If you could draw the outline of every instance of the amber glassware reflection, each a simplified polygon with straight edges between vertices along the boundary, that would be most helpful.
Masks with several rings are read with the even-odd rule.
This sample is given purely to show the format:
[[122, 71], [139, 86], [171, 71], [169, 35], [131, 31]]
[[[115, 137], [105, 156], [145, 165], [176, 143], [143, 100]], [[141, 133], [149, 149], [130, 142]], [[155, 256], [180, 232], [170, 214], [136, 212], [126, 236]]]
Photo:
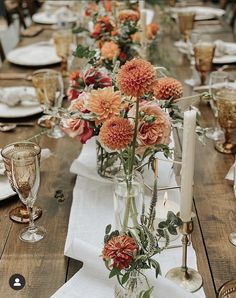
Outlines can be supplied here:
[[72, 34], [71, 33], [69, 30], [61, 30], [54, 33], [53, 36], [55, 46], [57, 55], [61, 58], [61, 72], [63, 76], [66, 76], [68, 74], [67, 71], [67, 62], [68, 58], [71, 53]]
[[[41, 150], [40, 146], [35, 143], [31, 142], [15, 142], [17, 143], [12, 143], [4, 147], [1, 151], [1, 155], [3, 159], [4, 164], [7, 177], [12, 188], [15, 191], [12, 178], [12, 172], [11, 161], [12, 157], [15, 153], [22, 152], [28, 152], [30, 156], [30, 154], [36, 154], [38, 158], [38, 159], [40, 163]], [[23, 204], [11, 210], [9, 215], [11, 219], [17, 222], [21, 223], [25, 223], [29, 222], [29, 216], [26, 208]], [[42, 213], [42, 211], [40, 207], [35, 206], [34, 209], [34, 219], [36, 219], [40, 217]]]
[[197, 70], [200, 74], [201, 82], [202, 85], [205, 85], [206, 81], [207, 74], [211, 71], [212, 67], [212, 63], [214, 56], [215, 49], [215, 45], [209, 42], [198, 42], [198, 43], [194, 45], [194, 52], [195, 62], [195, 66]]
[[178, 20], [179, 28], [180, 32], [183, 37], [184, 41], [187, 42], [188, 40], [194, 25], [194, 21], [195, 15], [193, 12], [182, 12], [178, 14]]
[[43, 106], [45, 101], [44, 84], [44, 75], [51, 69], [40, 69], [42, 70], [35, 71], [32, 76], [32, 82], [36, 92], [37, 98], [42, 107]]
[[217, 95], [217, 103], [219, 122], [221, 126], [221, 127], [225, 129], [225, 141], [223, 142], [220, 141], [216, 142], [215, 148], [220, 152], [228, 154], [236, 153], [236, 146], [233, 142], [232, 137], [232, 130], [236, 128], [236, 89], [224, 88], [219, 91]]

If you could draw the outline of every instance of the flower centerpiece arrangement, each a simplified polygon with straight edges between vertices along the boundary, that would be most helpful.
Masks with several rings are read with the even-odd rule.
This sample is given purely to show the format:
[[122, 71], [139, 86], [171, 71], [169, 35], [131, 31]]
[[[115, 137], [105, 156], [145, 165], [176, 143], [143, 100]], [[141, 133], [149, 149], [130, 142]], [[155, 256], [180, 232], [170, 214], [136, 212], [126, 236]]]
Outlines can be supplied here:
[[[141, 49], [140, 38], [140, 31], [142, 30], [140, 26], [140, 11], [128, 8], [119, 10], [118, 9], [120, 5], [118, 1], [113, 1], [115, 11], [112, 12], [111, 1], [102, 1], [99, 5], [89, 3], [85, 11], [85, 15], [90, 17], [90, 24], [92, 24], [90, 31], [81, 27], [74, 29], [74, 34], [85, 30], [92, 40], [90, 49], [96, 48], [97, 63], [101, 66], [103, 66], [112, 71], [117, 61], [122, 65], [127, 61], [139, 55]], [[146, 26], [146, 36], [148, 40], [153, 40], [156, 36], [159, 28], [157, 24], [154, 22]], [[86, 52], [81, 50], [79, 58], [83, 58], [82, 53]], [[121, 5], [124, 6], [124, 1]]]
[[[119, 198], [123, 200], [124, 207], [119, 217], [117, 229], [112, 232], [110, 224], [106, 230], [104, 249], [102, 253], [106, 266], [110, 271], [110, 277], [116, 276], [121, 288], [116, 287], [116, 297], [123, 297], [123, 291], [144, 295], [150, 297], [153, 287], [148, 283], [143, 271], [152, 268], [156, 269], [156, 276], [160, 273], [159, 265], [154, 256], [162, 251], [168, 244], [168, 232], [176, 234], [176, 228], [182, 223], [173, 213], [169, 212], [167, 220], [155, 226], [155, 208], [157, 200], [157, 178], [155, 178], [153, 195], [148, 209], [142, 197], [143, 193], [141, 186], [141, 181], [136, 179], [139, 174], [135, 170], [141, 170], [146, 163], [154, 169], [155, 153], [162, 151], [167, 157], [172, 153], [169, 147], [172, 119], [176, 109], [175, 103], [182, 95], [182, 85], [176, 80], [172, 78], [157, 78], [156, 71], [152, 64], [138, 57], [126, 62], [119, 70], [111, 86], [96, 89], [86, 88], [80, 93], [76, 99], [72, 100], [64, 125], [67, 132], [84, 142], [93, 136], [97, 136], [101, 149], [108, 153], [107, 160], [108, 164], [114, 159], [120, 161], [121, 169], [116, 178], [120, 193]], [[161, 237], [167, 238], [164, 247], [160, 247], [158, 242]], [[83, 85], [86, 81], [86, 76], [82, 77]], [[126, 297], [139, 297], [130, 295]]]

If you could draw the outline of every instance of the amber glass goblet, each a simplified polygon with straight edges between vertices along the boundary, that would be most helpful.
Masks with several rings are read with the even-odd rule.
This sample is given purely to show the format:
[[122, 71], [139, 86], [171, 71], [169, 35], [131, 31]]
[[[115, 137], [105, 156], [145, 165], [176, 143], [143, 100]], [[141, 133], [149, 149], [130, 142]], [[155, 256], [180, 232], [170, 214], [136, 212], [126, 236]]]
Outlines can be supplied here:
[[189, 39], [191, 32], [193, 28], [194, 24], [195, 13], [191, 12], [182, 12], [178, 13], [178, 20], [179, 28], [180, 32], [183, 37], [183, 38], [186, 43]]
[[233, 144], [232, 135], [232, 130], [236, 128], [236, 89], [233, 89], [229, 87], [227, 87], [220, 90], [217, 95], [217, 102], [216, 100], [218, 111], [218, 116], [221, 127], [225, 129], [225, 141], [217, 141], [215, 145], [215, 147], [219, 152], [227, 154], [235, 154], [236, 152], [236, 144]]
[[68, 66], [68, 58], [71, 53], [72, 33], [68, 30], [61, 30], [54, 33], [53, 36], [55, 46], [57, 55], [61, 58], [61, 72], [63, 76], [67, 76], [68, 74], [68, 70], [67, 72]]
[[40, 183], [40, 173], [39, 160], [38, 156], [36, 152], [31, 151], [27, 150], [14, 153], [11, 159], [11, 166], [12, 182], [15, 189], [21, 201], [27, 206], [27, 210], [29, 215], [29, 226], [21, 231], [20, 235], [20, 239], [25, 242], [34, 243], [39, 241], [43, 239], [46, 234], [46, 230], [42, 227], [36, 226], [34, 222], [33, 209], [34, 204], [37, 198], [37, 194], [39, 189]]
[[201, 83], [201, 85], [205, 85], [206, 81], [207, 74], [211, 71], [212, 67], [212, 63], [214, 56], [215, 49], [215, 45], [213, 43], [207, 42], [199, 42], [195, 44], [193, 48], [194, 49], [195, 65], [196, 68], [200, 75]]
[[[7, 145], [1, 151], [1, 156], [2, 156], [5, 168], [6, 174], [13, 191], [16, 191], [13, 183], [12, 176], [12, 168], [11, 161], [12, 157], [15, 153], [22, 152], [28, 152], [29, 156], [31, 153], [32, 155], [36, 154], [38, 158], [38, 159], [40, 163], [41, 150], [40, 146], [35, 143], [31, 142], [18, 142]], [[28, 223], [29, 221], [29, 215], [27, 209], [25, 205], [22, 205], [15, 208], [10, 211], [9, 216], [13, 221], [20, 223]], [[42, 215], [42, 210], [40, 207], [34, 206], [33, 210], [33, 214], [34, 220], [38, 218]]]

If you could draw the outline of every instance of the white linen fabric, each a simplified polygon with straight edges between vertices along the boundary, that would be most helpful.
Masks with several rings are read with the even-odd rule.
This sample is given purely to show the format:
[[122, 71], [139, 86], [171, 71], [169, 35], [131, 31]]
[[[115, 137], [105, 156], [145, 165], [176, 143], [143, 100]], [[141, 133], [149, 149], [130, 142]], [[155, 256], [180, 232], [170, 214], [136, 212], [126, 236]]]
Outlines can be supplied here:
[[217, 40], [214, 42], [216, 46], [215, 52], [215, 56], [232, 55], [236, 55], [236, 43], [230, 42], [225, 42], [221, 40]]
[[[114, 285], [115, 279], [108, 279], [109, 273], [103, 263], [101, 256], [105, 226], [110, 223], [114, 226], [113, 197], [112, 199], [113, 186], [111, 182], [96, 175], [96, 163], [95, 144], [94, 140], [90, 140], [83, 148], [81, 155], [73, 163], [71, 167], [72, 172], [78, 174], [75, 186], [73, 192], [73, 201], [71, 209], [68, 231], [64, 252], [66, 256], [82, 261], [84, 264], [82, 269], [77, 273], [51, 297], [56, 298], [89, 298], [94, 297], [99, 298], [114, 297]], [[181, 266], [181, 259], [182, 249], [181, 247], [166, 250], [155, 258], [160, 262], [162, 273], [162, 277], [154, 278], [154, 272], [150, 270], [146, 272], [152, 284], [155, 285], [155, 292], [153, 297], [164, 298], [180, 298], [197, 297], [201, 298], [205, 297], [203, 289], [193, 294], [187, 292], [163, 277], [170, 268]], [[165, 176], [171, 186], [176, 186], [175, 177], [169, 173], [170, 167], [169, 163], [164, 162], [159, 164], [159, 176]], [[196, 269], [196, 256], [193, 248], [189, 245], [188, 250], [188, 266]], [[168, 191], [169, 199], [179, 203], [179, 190]], [[176, 245], [181, 244], [181, 237], [171, 243], [171, 245]], [[159, 192], [159, 197], [163, 197], [163, 192]], [[165, 170], [167, 165], [169, 170]], [[164, 185], [168, 184], [163, 182]]]

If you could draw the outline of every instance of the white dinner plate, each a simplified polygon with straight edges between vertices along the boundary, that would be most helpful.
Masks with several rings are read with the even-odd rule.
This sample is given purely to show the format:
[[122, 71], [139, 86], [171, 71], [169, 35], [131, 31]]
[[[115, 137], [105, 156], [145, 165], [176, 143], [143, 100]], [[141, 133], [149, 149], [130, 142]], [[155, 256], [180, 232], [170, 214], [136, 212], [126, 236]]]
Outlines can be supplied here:
[[10, 197], [14, 196], [16, 193], [12, 190], [8, 180], [7, 176], [0, 175], [0, 201], [1, 201]]
[[[21, 104], [11, 107], [5, 104], [0, 102], [0, 118], [18, 118], [30, 116], [37, 114], [42, 112], [42, 109], [39, 103], [35, 102], [35, 104], [29, 104], [31, 105], [25, 104]], [[28, 94], [32, 94], [33, 97], [36, 97], [35, 90], [33, 87], [5, 87], [7, 88], [3, 88], [4, 92], [11, 92], [15, 91], [20, 93], [21, 92], [25, 92]]]
[[215, 57], [214, 56], [213, 63], [216, 64], [224, 64], [235, 63], [236, 61], [236, 55], [223, 55], [225, 56]]
[[59, 63], [61, 62], [61, 58], [57, 56], [55, 48], [53, 44], [49, 42], [40, 42], [28, 46], [16, 48], [9, 52], [7, 56], [7, 60], [12, 63], [22, 66], [44, 66]]
[[182, 12], [194, 12], [195, 14], [195, 20], [198, 21], [203, 20], [207, 20], [223, 16], [225, 12], [225, 10], [217, 8], [211, 7], [192, 6], [188, 7], [178, 7], [170, 8], [170, 10], [173, 14], [173, 17], [177, 18], [177, 13]]
[[73, 1], [67, 0], [56, 0], [58, 1], [53, 0], [49, 0], [45, 2], [45, 4], [56, 7], [67, 6], [73, 6], [75, 2], [76, 1], [71, 0]]
[[[47, 25], [52, 25], [57, 24], [57, 18], [55, 13], [51, 13], [51, 14], [44, 12], [41, 12], [34, 14], [32, 18], [35, 23]], [[69, 23], [76, 22], [78, 18], [78, 16], [77, 14], [73, 14], [67, 18], [67, 22]]]

